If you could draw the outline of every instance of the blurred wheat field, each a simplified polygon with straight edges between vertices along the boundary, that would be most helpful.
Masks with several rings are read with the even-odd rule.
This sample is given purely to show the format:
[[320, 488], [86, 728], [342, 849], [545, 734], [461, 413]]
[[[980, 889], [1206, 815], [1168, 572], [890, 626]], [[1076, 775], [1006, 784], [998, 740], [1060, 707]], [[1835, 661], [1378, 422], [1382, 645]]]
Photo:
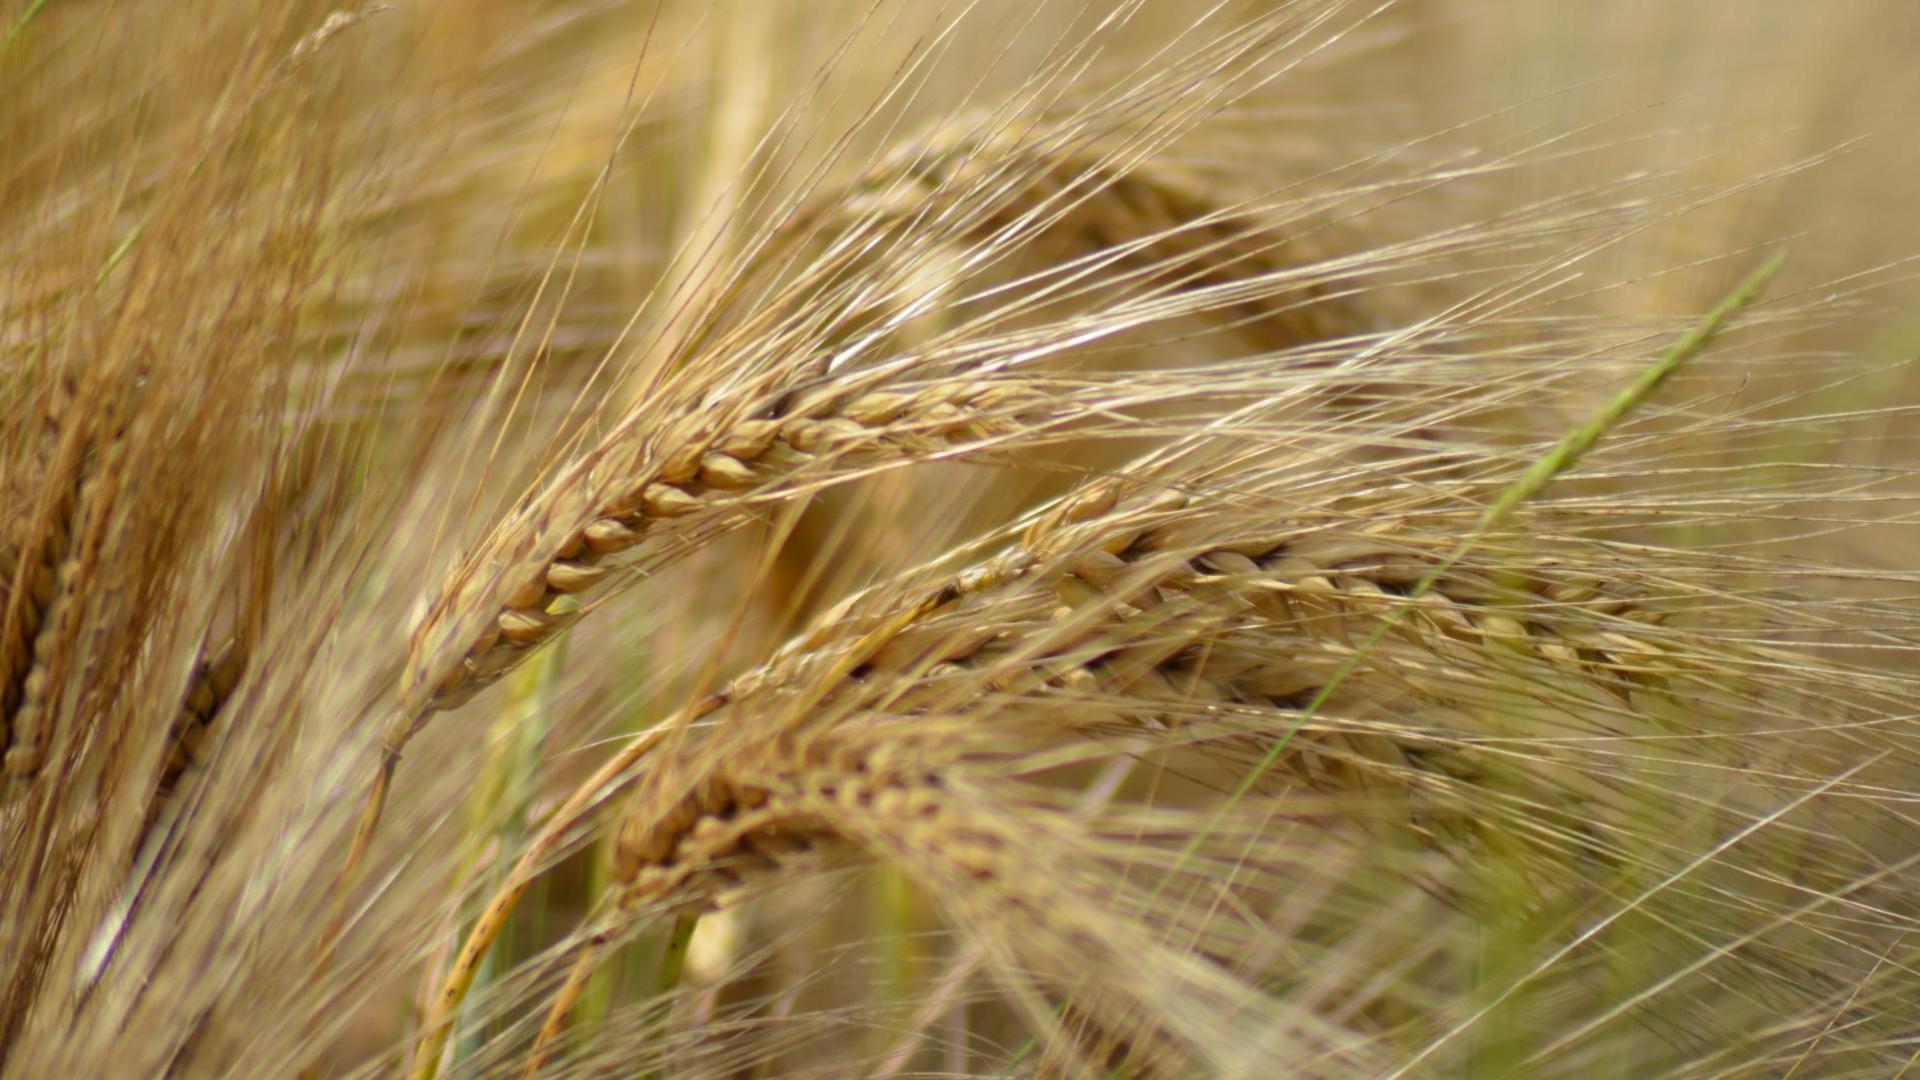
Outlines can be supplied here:
[[398, 0], [385, 4], [13, 0], [0, 21], [0, 1076], [1906, 1076], [1920, 1061], [1920, 707], [1914, 282], [1918, 8], [1889, 2], [936, 0]]

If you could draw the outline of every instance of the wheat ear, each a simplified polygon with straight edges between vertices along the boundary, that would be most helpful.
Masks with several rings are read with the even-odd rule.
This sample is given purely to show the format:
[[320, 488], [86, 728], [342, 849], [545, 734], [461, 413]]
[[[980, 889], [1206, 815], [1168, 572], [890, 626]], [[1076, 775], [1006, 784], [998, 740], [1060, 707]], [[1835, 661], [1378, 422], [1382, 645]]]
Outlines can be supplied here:
[[148, 807], [144, 832], [155, 824], [191, 769], [204, 762], [215, 721], [235, 691], [246, 668], [247, 654], [241, 639], [230, 637], [214, 650], [203, 648], [194, 662], [176, 715], [168, 733], [166, 753]]
[[[413, 639], [402, 701], [406, 719], [388, 730], [388, 749], [397, 750], [427, 713], [457, 706], [575, 618], [551, 610], [559, 596], [590, 593], [611, 574], [607, 560], [648, 538], [695, 535], [751, 498], [761, 502], [829, 460], [907, 458], [951, 451], [958, 443], [1029, 427], [1049, 409], [1043, 391], [1006, 383], [948, 380], [910, 389], [889, 387], [870, 374], [849, 388], [773, 389], [761, 404], [731, 407], [732, 420], [692, 417], [667, 421], [669, 434], [640, 441], [630, 420], [517, 513], [455, 573]], [[998, 130], [945, 136], [900, 150], [894, 164], [824, 197], [786, 228], [801, 237], [829, 228], [860, 233], [882, 220], [889, 231], [957, 215], [965, 227], [951, 241], [1015, 248], [1058, 232], [1075, 233], [1083, 250], [1120, 252], [1193, 290], [1241, 284], [1249, 274], [1310, 268], [1314, 256], [1264, 214], [1222, 207], [1165, 164], [1138, 160], [1139, 151]], [[1369, 321], [1352, 304], [1331, 302], [1333, 285], [1310, 274], [1254, 292], [1264, 306], [1255, 321], [1288, 347], [1356, 333]], [[862, 239], [866, 277], [882, 277], [925, 261], [924, 238], [910, 234]], [[808, 335], [823, 342], [845, 335], [852, 316], [826, 318], [839, 328]], [[816, 288], [837, 274], [809, 263]], [[1219, 316], [1223, 301], [1202, 296], [1198, 308]], [[889, 195], [884, 211], [870, 206], [877, 192]], [[860, 294], [870, 304], [875, 286], [863, 279]], [[979, 192], [1002, 193], [980, 205]], [[700, 401], [708, 413], [728, 408]]]
[[749, 508], [833, 469], [867, 469], [879, 462], [942, 454], [1051, 421], [1049, 397], [1011, 381], [940, 382], [908, 392], [824, 393], [763, 408], [732, 424], [696, 418], [660, 451], [653, 444], [634, 450], [614, 444], [589, 455], [507, 530], [520, 550], [465, 571], [416, 635], [406, 692], [409, 716], [388, 729], [387, 751], [398, 753], [426, 713], [454, 706], [487, 685], [579, 616], [552, 610], [561, 596], [585, 600], [617, 569], [612, 559], [646, 540], [687, 536], [750, 516]]
[[[1089, 983], [1107, 979], [1106, 995], [1158, 1012], [1184, 1045], [1163, 1048], [1170, 1057], [1230, 1076], [1244, 1063], [1320, 1043], [1312, 1025], [1252, 1023], [1261, 1010], [1247, 990], [1204, 960], [1179, 954], [1110, 914], [1083, 874], [1066, 869], [1087, 857], [1077, 850], [1078, 824], [1051, 811], [1012, 800], [991, 777], [994, 763], [1016, 758], [1001, 729], [989, 746], [925, 716], [761, 740], [755, 753], [738, 747], [696, 777], [671, 767], [653, 770], [638, 799], [651, 809], [635, 814], [622, 828], [617, 871], [620, 907], [631, 913], [707, 903], [714, 896], [821, 845], [848, 845], [907, 872], [952, 909], [961, 921], [986, 931], [997, 949], [1026, 954], [1051, 972], [1079, 971]], [[1164, 985], [1126, 986], [1117, 978], [1129, 962], [1148, 955], [1166, 978]], [[659, 796], [689, 788], [689, 795], [662, 803]], [[1044, 1023], [1045, 1008], [1031, 1001], [1036, 1021]], [[1034, 873], [1036, 863], [1055, 872]]]
[[[1030, 262], [1043, 251], [1057, 276], [1084, 290], [1099, 282], [1172, 295], [1238, 287], [1245, 299], [1209, 300], [1203, 305], [1209, 318], [1244, 325], [1272, 348], [1357, 336], [1377, 327], [1380, 315], [1370, 306], [1349, 301], [1359, 282], [1326, 269], [1333, 227], [1270, 200], [1230, 201], [1162, 154], [1165, 135], [1108, 131], [1076, 118], [975, 116], [958, 119], [898, 148], [854, 182], [810, 199], [780, 234], [786, 243], [828, 237], [836, 249], [856, 253], [887, 252], [897, 275], [913, 264], [894, 255], [899, 248], [922, 251], [926, 261], [976, 267], [997, 261]], [[1247, 284], [1266, 279], [1276, 284], [1248, 293]], [[1343, 237], [1339, 246], [1353, 248], [1353, 237]]]
[[9, 794], [37, 769], [45, 751], [42, 721], [51, 675], [49, 669], [79, 572], [81, 513], [99, 482], [99, 462], [92, 462], [92, 441], [75, 401], [76, 388], [69, 377], [58, 375], [49, 381], [47, 404], [43, 407], [36, 473], [41, 492], [38, 505], [14, 543], [4, 619], [0, 624], [0, 749], [4, 749], [4, 784]]
[[41, 769], [58, 734], [53, 727], [61, 712], [57, 701], [82, 650], [80, 618], [114, 522], [117, 492], [127, 466], [124, 434], [132, 398], [127, 391], [79, 386], [57, 375], [47, 405], [45, 425], [53, 440], [42, 479], [43, 496], [20, 555], [0, 641], [0, 712], [6, 719], [5, 785], [16, 794]]
[[[1078, 725], [1181, 714], [1183, 700], [1236, 701], [1269, 709], [1310, 693], [1337, 668], [1352, 640], [1449, 549], [1454, 531], [1408, 514], [1356, 524], [1344, 514], [1322, 524], [1248, 525], [1226, 546], [1195, 546], [1191, 532], [1230, 533], [1202, 503], [1178, 493], [1102, 480], [1067, 498], [1025, 530], [1020, 546], [936, 584], [893, 586], [823, 617], [767, 665], [699, 704], [697, 715], [751, 710], [762, 722], [746, 728], [726, 721], [698, 752], [721, 757], [767, 738], [769, 730], [835, 716], [907, 711], [980, 695], [1064, 694]], [[1666, 657], [1628, 601], [1610, 598], [1594, 576], [1545, 561], [1517, 585], [1456, 566], [1404, 630], [1422, 652], [1458, 658], [1491, 644], [1522, 648], [1539, 663], [1580, 676], [1611, 696], [1624, 694]], [[447, 1022], [539, 861], [548, 856], [584, 807], [660, 743], [663, 730], [685, 731], [684, 716], [629, 746], [573, 795], [521, 857], [472, 930], [444, 981], [415, 1057], [416, 1075], [429, 1075]], [[692, 821], [702, 813], [696, 798], [660, 818]], [[1064, 625], [1055, 612], [1065, 598], [1082, 612]], [[1431, 683], [1434, 693], [1458, 693], [1457, 679]]]

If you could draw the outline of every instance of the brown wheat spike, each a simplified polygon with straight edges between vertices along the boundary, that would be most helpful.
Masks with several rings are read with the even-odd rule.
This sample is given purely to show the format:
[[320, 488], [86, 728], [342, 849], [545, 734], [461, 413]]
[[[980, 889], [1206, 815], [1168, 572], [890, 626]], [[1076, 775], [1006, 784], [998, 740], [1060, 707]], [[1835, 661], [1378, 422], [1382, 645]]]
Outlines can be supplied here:
[[[1443, 555], [1470, 517], [1409, 499], [1291, 512], [1285, 526], [1237, 518], [1242, 512], [1171, 488], [1121, 498], [1127, 482], [1097, 481], [1027, 527], [1019, 546], [924, 593], [910, 608], [866, 608], [875, 597], [854, 598], [783, 650], [775, 670], [783, 680], [801, 671], [850, 673], [944, 671], [963, 661], [984, 669], [1025, 656], [1011, 627], [1049, 624], [1059, 608], [1092, 612], [1053, 630], [1067, 656], [1083, 648], [1113, 677], [1135, 677], [1246, 618], [1248, 632], [1294, 632], [1344, 646]], [[1442, 579], [1403, 635], [1442, 654], [1462, 653], [1448, 642], [1501, 643], [1540, 663], [1578, 674], [1615, 697], [1628, 693], [1665, 655], [1633, 600], [1617, 597], [1576, 560], [1535, 557], [1528, 571], [1461, 568]], [[1289, 698], [1315, 688], [1311, 669], [1273, 673], [1269, 697]], [[1099, 642], [1099, 627], [1078, 625], [1087, 618], [1115, 622], [1142, 652]], [[738, 697], [772, 674], [745, 675], [730, 693]], [[997, 672], [995, 680], [1019, 687], [1029, 676]], [[1156, 636], [1165, 639], [1160, 658], [1145, 643]], [[1094, 644], [1075, 643], [1070, 633], [1088, 631]], [[1471, 665], [1465, 654], [1445, 658]]]
[[[892, 389], [871, 371], [843, 390], [828, 382], [814, 390], [772, 384], [743, 406], [693, 396], [676, 421], [674, 408], [653, 401], [571, 466], [504, 524], [457, 572], [414, 637], [401, 717], [388, 732], [388, 749], [396, 752], [428, 712], [459, 705], [572, 620], [550, 610], [558, 596], [589, 592], [610, 576], [605, 560], [655, 536], [691, 536], [725, 518], [740, 520], [739, 505], [749, 499], [764, 501], [799, 478], [818, 486], [821, 463], [844, 457], [867, 469], [875, 458], [924, 456], [954, 449], [954, 442], [1030, 429], [1048, 408], [1037, 389], [962, 381]], [[1218, 284], [1248, 258], [1296, 257], [1270, 229], [1233, 224], [1231, 239], [1195, 237], [1182, 213], [1205, 215], [1205, 204], [1160, 179], [1138, 183], [1155, 195], [1161, 216], [1130, 221], [1141, 241], [1185, 242], [1178, 256], [1151, 255], [1151, 266], [1209, 274], [1200, 284]], [[1275, 331], [1290, 346], [1354, 331], [1360, 320], [1341, 305], [1320, 302], [1310, 277], [1305, 284], [1274, 287], [1288, 304]], [[1098, 192], [1075, 208], [1098, 216], [1109, 201], [1127, 202], [1133, 173], [1115, 174], [1112, 162], [1067, 161], [1066, 168], [1084, 170]], [[1037, 180], [1017, 204], [1031, 212], [1059, 196]], [[872, 180], [834, 198], [858, 206]], [[917, 255], [910, 249], [889, 252], [890, 265], [908, 265]], [[1027, 151], [1048, 156], [1052, 150], [1043, 142]], [[980, 228], [994, 228], [991, 214]]]
[[[389, 750], [402, 746], [421, 712], [453, 707], [493, 680], [571, 620], [549, 609], [561, 597], [588, 594], [615, 570], [611, 559], [647, 540], [691, 534], [741, 515], [745, 507], [830, 468], [867, 468], [885, 458], [937, 454], [1047, 421], [1047, 399], [1015, 382], [938, 382], [907, 393], [876, 391], [812, 394], [758, 409], [735, 422], [700, 416], [636, 448], [615, 442], [585, 458], [518, 519], [510, 533], [535, 539], [516, 561], [496, 569], [471, 571], [462, 591], [449, 593], [415, 638], [415, 661], [407, 679], [408, 723], [389, 732]], [[478, 620], [466, 609], [487, 610], [473, 598], [496, 593], [503, 602], [482, 617], [491, 625], [476, 632], [461, 632]]]
[[[1330, 227], [1301, 206], [1272, 205], [1264, 199], [1231, 204], [1176, 164], [1156, 155], [1153, 134], [1128, 138], [1082, 120], [991, 116], [963, 118], [893, 150], [881, 163], [844, 187], [814, 196], [782, 230], [785, 241], [827, 242], [859, 265], [899, 275], [924, 265], [978, 267], [996, 260], [1047, 267], [1063, 282], [1039, 293], [1070, 288], [1069, 296], [1118, 284], [1133, 292], [1203, 290], [1291, 276], [1299, 286], [1208, 306], [1208, 317], [1243, 324], [1272, 348], [1358, 336], [1380, 326], [1372, 305], [1343, 302], [1359, 285], [1314, 269], [1328, 261]], [[930, 303], [903, 280], [892, 294]], [[962, 281], [935, 278], [941, 296]], [[1340, 247], [1349, 252], [1359, 247], [1349, 236]]]
[[[843, 840], [924, 876], [933, 892], [965, 908], [1017, 922], [1030, 948], [1060, 916], [1063, 971], [1100, 961], [1112, 944], [1074, 934], [1112, 922], [1111, 904], [1083, 912], [1071, 896], [1026, 893], [1054, 879], [1030, 868], [1066, 865], [1061, 853], [1041, 854], [1044, 816], [1024, 806], [1025, 831], [997, 835], [992, 810], [1013, 802], [1005, 791], [954, 808], [963, 758], [987, 775], [1016, 773], [1053, 740], [1106, 732], [1173, 732], [1176, 743], [1243, 739], [1245, 717], [1272, 714], [1275, 727], [1453, 543], [1445, 522], [1461, 519], [1376, 505], [1330, 515], [1334, 523], [1221, 524], [1223, 506], [1170, 494], [1122, 499], [1119, 484], [1101, 483], [1068, 501], [1029, 530], [1022, 548], [897, 606], [859, 607], [824, 621], [768, 668], [735, 682], [716, 706], [756, 722], [724, 720], [703, 740], [670, 740], [635, 794], [637, 809], [622, 827], [617, 877], [629, 911], [707, 902], [741, 884], [743, 875], [828, 839]], [[1530, 565], [1505, 549], [1488, 569], [1463, 568], [1443, 581], [1367, 667], [1366, 686], [1298, 742], [1295, 771], [1315, 786], [1430, 786], [1442, 795], [1493, 782], [1499, 754], [1462, 755], [1477, 733], [1496, 736], [1520, 723], [1537, 744], [1519, 806], [1543, 822], [1538, 841], [1572, 856], [1616, 859], [1645, 798], [1671, 797], [1659, 779], [1614, 774], [1554, 744], [1554, 728], [1602, 734], [1633, 726], [1707, 731], [1748, 698], [1762, 658], [1727, 648], [1706, 655], [1664, 639], [1654, 608], [1620, 596], [1581, 560], [1536, 557]], [[1523, 699], [1536, 704], [1527, 720], [1497, 718]], [[1678, 695], [1689, 701], [1685, 713], [1662, 708]]]
[[98, 388], [76, 389], [68, 376], [55, 376], [44, 416], [53, 447], [44, 459], [40, 500], [18, 563], [0, 647], [0, 716], [4, 716], [6, 789], [9, 795], [19, 794], [47, 759], [59, 710], [50, 697], [61, 692], [77, 646], [81, 598], [96, 570], [125, 455], [117, 427], [124, 423], [125, 395], [109, 393], [97, 401]]
[[[1160, 1016], [1164, 1027], [1191, 1041], [1180, 1050], [1190, 1068], [1202, 1061], [1214, 1075], [1253, 1075], [1254, 1063], [1327, 1052], [1339, 1040], [1311, 1023], [1274, 1023], [1262, 1015], [1256, 998], [1203, 960], [1177, 954], [1113, 916], [1113, 896], [1098, 889], [1097, 857], [1076, 849], [1071, 829], [1056, 823], [1045, 806], [1012, 801], [990, 778], [994, 762], [1016, 760], [1020, 746], [995, 729], [996, 745], [985, 748], [923, 716], [898, 725], [848, 723], [818, 734], [796, 733], [763, 741], [758, 752], [732, 752], [664, 822], [641, 814], [623, 826], [616, 869], [624, 909], [654, 909], [704, 901], [738, 884], [744, 875], [777, 867], [796, 853], [844, 841], [910, 873], [971, 924], [1048, 972], [1071, 972], [1086, 1001], [1128, 999]], [[654, 782], [676, 787], [687, 779], [669, 764], [651, 773], [637, 795], [643, 804], [655, 797]], [[1127, 983], [1121, 973], [1148, 957], [1166, 978], [1150, 983]]]
[[[735, 730], [723, 722], [701, 755], [765, 736], [770, 724], [817, 725], [840, 714], [950, 712], [962, 701], [986, 708], [1030, 706], [1056, 694], [1073, 706], [1059, 711], [1077, 730], [1098, 731], [1125, 717], [1123, 728], [1178, 722], [1192, 700], [1284, 709], [1315, 691], [1359, 638], [1449, 547], [1448, 514], [1429, 521], [1410, 513], [1242, 531], [1203, 526], [1210, 509], [1176, 493], [1117, 503], [1117, 485], [1101, 482], [1028, 531], [1026, 545], [929, 590], [908, 606], [842, 610], [827, 617], [762, 670], [741, 677], [721, 695], [729, 712], [754, 711], [760, 722]], [[1544, 560], [1526, 575], [1464, 569], [1445, 578], [1399, 636], [1413, 652], [1386, 650], [1375, 666], [1394, 698], [1420, 698], [1457, 708], [1478, 687], [1490, 694], [1505, 649], [1541, 678], [1556, 672], [1592, 689], [1582, 706], [1589, 712], [1623, 712], [1634, 690], [1687, 673], [1634, 602], [1610, 596], [1593, 575]], [[1202, 545], [1181, 537], [1186, 530], [1210, 531]]]
[[[1209, 702], [1260, 710], [1281, 709], [1310, 695], [1405, 588], [1448, 551], [1470, 514], [1415, 512], [1424, 497], [1395, 512], [1381, 495], [1345, 512], [1296, 513], [1279, 527], [1221, 501], [1101, 480], [1068, 498], [1025, 529], [1020, 543], [998, 557], [932, 585], [890, 585], [827, 614], [770, 662], [700, 705], [696, 715], [720, 720], [715, 735], [685, 744], [685, 752], [719, 770], [782, 730], [810, 731], [849, 717], [1039, 708], [1079, 732], [1166, 730]], [[1511, 582], [1467, 567], [1448, 577], [1402, 630], [1410, 652], [1386, 651], [1378, 661], [1388, 698], [1452, 705], [1511, 671], [1488, 665], [1488, 650], [1518, 649], [1541, 680], [1558, 672], [1585, 688], [1583, 707], [1598, 714], [1622, 710], [1617, 700], [1674, 665], [1629, 600], [1611, 598], [1593, 575], [1542, 559], [1531, 573]], [[472, 931], [437, 998], [415, 1066], [437, 1054], [436, 1027], [460, 1002], [476, 968], [537, 865], [586, 806], [646, 752], [681, 743], [690, 715], [631, 745], [578, 790], [521, 858]], [[1364, 782], [1377, 774], [1403, 785], [1447, 738], [1411, 732], [1417, 750], [1393, 750], [1396, 725], [1361, 727], [1321, 723], [1296, 756], [1299, 770], [1333, 782]], [[705, 872], [672, 856], [682, 832], [703, 818], [702, 794], [667, 795], [686, 773], [670, 759], [653, 763], [647, 774], [656, 809], [628, 827], [631, 873], [651, 865], [678, 885]], [[1248, 477], [1219, 486], [1249, 498]], [[751, 713], [751, 725], [727, 719]]]
[[[1086, 323], [1101, 316], [1150, 322], [1188, 313], [1234, 316], [1233, 306], [1251, 304], [1271, 338], [1291, 347], [1357, 332], [1369, 319], [1329, 298], [1350, 270], [1321, 274], [1290, 221], [1258, 209], [1222, 205], [1152, 155], [1211, 110], [1235, 98], [1265, 52], [1299, 43], [1343, 5], [1336, 3], [1294, 19], [1252, 19], [1085, 110], [1016, 121], [979, 121], [897, 149], [889, 165], [792, 210], [768, 242], [744, 254], [725, 294], [685, 318], [719, 327], [721, 311], [745, 304], [724, 332], [687, 334], [671, 382], [650, 384], [610, 434], [528, 498], [454, 571], [412, 640], [400, 716], [388, 730], [387, 751], [394, 754], [430, 712], [460, 704], [571, 620], [549, 609], [558, 596], [588, 591], [609, 576], [601, 560], [656, 534], [688, 536], [715, 523], [709, 504], [732, 511], [741, 490], [765, 500], [795, 471], [844, 443], [887, 456], [890, 433], [933, 440], [965, 433], [965, 410], [995, 415], [1001, 402], [973, 400], [985, 388], [966, 384], [909, 391], [882, 381], [985, 368], [999, 356], [1055, 353], [1088, 336]], [[979, 267], [948, 268], [937, 252], [961, 243], [971, 264], [1002, 258], [1071, 233], [1075, 250], [1106, 256], [1093, 267], [1110, 280], [1131, 281], [1135, 310], [1066, 291], [1067, 315], [995, 343], [995, 325], [1029, 303], [1013, 297], [966, 321], [966, 340], [901, 356], [887, 355], [889, 333], [929, 306]], [[929, 298], [902, 281], [931, 273], [943, 281]], [[892, 446], [891, 457], [927, 453], [910, 437]], [[822, 233], [833, 239], [824, 252], [795, 254]], [[1094, 271], [1069, 265], [1059, 272], [1069, 285]], [[836, 372], [850, 381], [809, 387], [809, 381]], [[1371, 262], [1383, 270], [1395, 260], [1383, 252]]]
[[[1179, 289], [1206, 277], [1247, 287], [1250, 270], [1301, 269], [1309, 262], [1292, 250], [1272, 256], [1301, 230], [1272, 231], [1289, 222], [1249, 206], [1227, 204], [1188, 181], [1163, 156], [1180, 138], [1272, 77], [1267, 61], [1316, 47], [1312, 39], [1346, 5], [1338, 0], [1217, 27], [1168, 51], [1163, 62], [1089, 94], [1069, 76], [1102, 35], [1064, 43], [1061, 55], [998, 109], [966, 113], [936, 125], [931, 135], [894, 144], [851, 182], [818, 184], [818, 174], [776, 206], [766, 234], [726, 276], [723, 301], [698, 317], [694, 343], [725, 323], [734, 301], [744, 301], [747, 322], [797, 318], [799, 325], [833, 328], [825, 337], [886, 337], [912, 320], [897, 318], [903, 308], [927, 313], [990, 265], [1003, 262], [1064, 272], [1022, 300], [996, 302], [1001, 318], [1048, 297], [1086, 307], [1082, 292], [1100, 280]], [[1260, 314], [1313, 305], [1326, 294], [1307, 270]], [[1125, 24], [1141, 5], [1129, 0], [1104, 19], [1109, 29]], [[1329, 326], [1355, 324], [1354, 312], [1321, 312]], [[977, 333], [989, 322], [969, 319]]]
[[[819, 732], [792, 731], [713, 760], [712, 770], [691, 778], [670, 761], [650, 772], [636, 795], [643, 806], [693, 784], [664, 821], [638, 813], [622, 827], [616, 866], [622, 922], [688, 905], [699, 907], [800, 855], [850, 846], [907, 871], [953, 908], [959, 920], [985, 933], [1003, 960], [1018, 954], [1044, 971], [1062, 974], [1088, 1008], [1149, 1010], [1159, 1020], [1135, 1032], [1160, 1044], [1142, 1054], [1174, 1075], [1203, 1061], [1219, 1075], [1256, 1075], [1259, 1062], [1304, 1055], [1338, 1055], [1341, 1034], [1312, 1020], [1263, 1018], [1257, 998], [1202, 960], [1175, 955], [1113, 915], [1117, 896], [1100, 888], [1102, 857], [1044, 800], [1021, 797], [993, 779], [1030, 749], [1017, 726], [954, 724], [951, 718], [919, 715], [905, 718], [857, 717]], [[587, 941], [581, 963], [558, 994], [528, 1062], [529, 1072], [540, 1066], [595, 954], [611, 937], [603, 932]], [[1155, 985], [1135, 985], [1120, 974], [1147, 956], [1168, 978]], [[1040, 1007], [1032, 1018], [1042, 1032], [1057, 1028]]]
[[168, 735], [168, 749], [155, 789], [154, 801], [149, 813], [149, 826], [172, 797], [189, 768], [205, 760], [211, 732], [218, 714], [238, 686], [246, 664], [246, 654], [238, 638], [230, 638], [217, 649], [202, 652], [189, 675], [179, 712]]
[[[60, 594], [59, 576], [71, 550], [75, 505], [75, 484], [48, 482], [60, 473], [63, 460], [71, 467], [77, 441], [79, 458], [86, 457], [85, 441], [65, 438], [71, 427], [74, 388], [70, 377], [46, 379], [45, 403], [37, 409], [39, 423], [32, 424], [27, 466], [9, 472], [10, 494], [7, 530], [6, 592], [0, 631], [0, 745], [11, 756], [16, 737], [16, 716], [28, 698], [26, 682], [32, 670], [51, 608]], [[27, 760], [36, 753], [22, 744], [18, 768], [7, 766], [8, 777], [29, 772]], [[24, 481], [28, 468], [38, 485], [37, 492]], [[36, 496], [46, 499], [47, 505], [35, 506]], [[44, 693], [44, 687], [35, 687], [36, 696]]]

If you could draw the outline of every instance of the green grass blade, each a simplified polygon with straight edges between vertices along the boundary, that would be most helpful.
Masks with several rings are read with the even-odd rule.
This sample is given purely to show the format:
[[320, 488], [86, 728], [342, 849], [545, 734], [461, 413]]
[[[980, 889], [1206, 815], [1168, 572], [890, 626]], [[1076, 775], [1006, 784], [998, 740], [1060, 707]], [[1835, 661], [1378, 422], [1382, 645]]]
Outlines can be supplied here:
[[22, 14], [18, 16], [8, 29], [4, 37], [0, 39], [0, 58], [4, 56], [30, 23], [45, 5], [46, 0], [33, 0]]

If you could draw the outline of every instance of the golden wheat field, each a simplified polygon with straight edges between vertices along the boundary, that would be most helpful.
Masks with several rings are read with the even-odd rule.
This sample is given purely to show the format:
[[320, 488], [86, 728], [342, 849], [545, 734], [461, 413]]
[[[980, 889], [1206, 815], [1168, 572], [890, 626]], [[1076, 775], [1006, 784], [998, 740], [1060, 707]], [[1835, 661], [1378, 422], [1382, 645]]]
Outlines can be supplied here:
[[0, 1078], [715, 1077], [1920, 1077], [1920, 65], [1920, 5], [1894, 0], [493, 0], [0, 0]]

